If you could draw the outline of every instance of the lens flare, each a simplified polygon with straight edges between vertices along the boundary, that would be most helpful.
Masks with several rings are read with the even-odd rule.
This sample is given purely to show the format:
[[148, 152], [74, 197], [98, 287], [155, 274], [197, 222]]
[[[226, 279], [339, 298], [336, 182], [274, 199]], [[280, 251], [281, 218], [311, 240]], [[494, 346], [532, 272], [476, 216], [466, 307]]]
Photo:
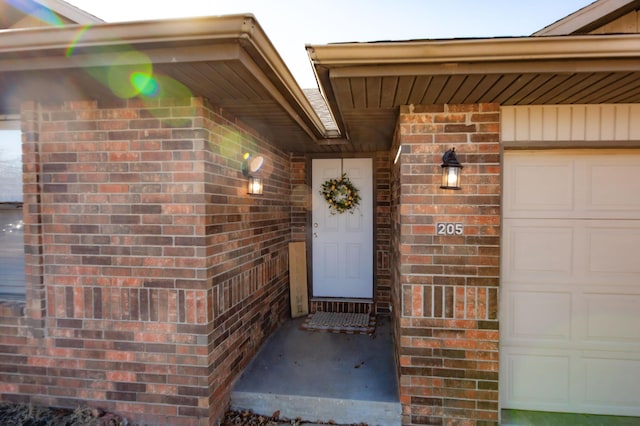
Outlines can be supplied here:
[[39, 20], [52, 26], [62, 27], [64, 23], [58, 15], [47, 7], [37, 2], [33, 1], [26, 2], [22, 0], [7, 0], [8, 3], [15, 8]]
[[[138, 96], [141, 92], [140, 88], [142, 84], [142, 80], [147, 80], [143, 76], [153, 76], [153, 67], [149, 58], [145, 55], [136, 51], [128, 51], [118, 56], [107, 72], [107, 85], [114, 94], [120, 98], [125, 99], [129, 99]], [[143, 86], [146, 88], [149, 84], [148, 80]]]
[[157, 89], [148, 94], [146, 93], [141, 93], [144, 97], [154, 99], [181, 99], [190, 98], [192, 95], [191, 90], [186, 86], [180, 82], [169, 76], [158, 73], [152, 75]]
[[152, 76], [145, 73], [139, 72], [133, 72], [130, 77], [132, 86], [142, 95], [150, 97], [156, 96], [159, 90], [158, 85], [156, 81]]
[[86, 31], [88, 31], [91, 26], [92, 25], [86, 25], [82, 27], [81, 27], [74, 37], [73, 38], [71, 43], [67, 49], [65, 53], [65, 57], [69, 58], [73, 55], [75, 48], [82, 37]]

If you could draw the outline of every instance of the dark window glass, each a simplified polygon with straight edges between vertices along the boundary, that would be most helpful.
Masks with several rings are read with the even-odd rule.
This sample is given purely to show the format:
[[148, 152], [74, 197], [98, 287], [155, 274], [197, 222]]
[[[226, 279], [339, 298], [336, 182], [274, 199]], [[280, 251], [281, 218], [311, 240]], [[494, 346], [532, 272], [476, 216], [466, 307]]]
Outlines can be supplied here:
[[24, 247], [22, 209], [22, 205], [17, 203], [0, 203], [0, 299], [24, 299], [25, 291], [24, 258]]
[[14, 122], [0, 121], [0, 299], [24, 299], [25, 291], [24, 258], [24, 249], [22, 203], [23, 199], [22, 188], [22, 169], [21, 134], [18, 128], [20, 123]]

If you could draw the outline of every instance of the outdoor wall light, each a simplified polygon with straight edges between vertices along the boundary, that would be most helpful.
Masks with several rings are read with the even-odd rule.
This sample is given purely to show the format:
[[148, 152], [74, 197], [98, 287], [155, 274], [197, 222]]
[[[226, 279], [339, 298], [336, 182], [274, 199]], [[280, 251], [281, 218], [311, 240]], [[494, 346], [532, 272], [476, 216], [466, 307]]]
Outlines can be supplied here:
[[263, 183], [262, 179], [257, 177], [249, 176], [248, 179], [248, 194], [253, 195], [262, 195], [263, 193]]
[[260, 156], [253, 157], [248, 153], [244, 153], [244, 160], [242, 166], [242, 172], [244, 176], [248, 178], [248, 183], [247, 190], [248, 194], [253, 195], [263, 195], [263, 181], [261, 178], [254, 176], [254, 173], [257, 173], [262, 167], [264, 163], [264, 157]]
[[441, 189], [449, 189], [460, 190], [461, 170], [463, 167], [457, 159], [455, 152], [455, 148], [446, 151], [442, 158], [443, 162], [441, 166], [442, 170], [442, 176]]

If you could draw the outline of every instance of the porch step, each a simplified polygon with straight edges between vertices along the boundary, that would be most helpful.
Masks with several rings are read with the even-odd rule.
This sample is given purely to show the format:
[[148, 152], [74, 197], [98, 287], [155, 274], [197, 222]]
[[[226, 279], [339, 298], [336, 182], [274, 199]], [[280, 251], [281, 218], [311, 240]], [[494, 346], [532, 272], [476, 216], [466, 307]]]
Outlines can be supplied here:
[[338, 424], [352, 424], [365, 423], [369, 425], [400, 426], [402, 419], [393, 349], [392, 329], [389, 318], [378, 317], [373, 335], [335, 333], [303, 330], [304, 318], [287, 321], [270, 337], [233, 385], [231, 395], [231, 409], [236, 410], [250, 410], [255, 413], [270, 416], [277, 411], [284, 417], [314, 422], [327, 422], [331, 420]]
[[285, 417], [291, 419], [300, 418], [307, 421], [327, 422], [331, 421], [340, 424], [356, 424], [365, 423], [370, 426], [401, 426], [401, 404], [392, 402], [364, 401], [359, 400], [272, 394], [245, 392], [231, 392], [231, 409], [236, 410], [249, 410], [261, 414], [270, 415], [279, 410], [281, 418]]

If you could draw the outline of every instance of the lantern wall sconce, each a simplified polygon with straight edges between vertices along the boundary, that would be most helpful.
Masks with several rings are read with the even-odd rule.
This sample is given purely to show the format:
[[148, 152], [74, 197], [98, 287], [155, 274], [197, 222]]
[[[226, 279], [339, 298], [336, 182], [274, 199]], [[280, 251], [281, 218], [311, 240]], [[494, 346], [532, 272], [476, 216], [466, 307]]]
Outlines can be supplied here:
[[263, 179], [253, 175], [262, 168], [264, 161], [264, 157], [260, 156], [253, 157], [247, 153], [244, 156], [244, 160], [242, 166], [242, 173], [248, 180], [247, 193], [251, 195], [263, 195]]
[[442, 180], [440, 188], [447, 189], [460, 190], [461, 171], [463, 167], [456, 158], [455, 148], [451, 149], [446, 151], [442, 158], [443, 162], [441, 166], [442, 170]]

